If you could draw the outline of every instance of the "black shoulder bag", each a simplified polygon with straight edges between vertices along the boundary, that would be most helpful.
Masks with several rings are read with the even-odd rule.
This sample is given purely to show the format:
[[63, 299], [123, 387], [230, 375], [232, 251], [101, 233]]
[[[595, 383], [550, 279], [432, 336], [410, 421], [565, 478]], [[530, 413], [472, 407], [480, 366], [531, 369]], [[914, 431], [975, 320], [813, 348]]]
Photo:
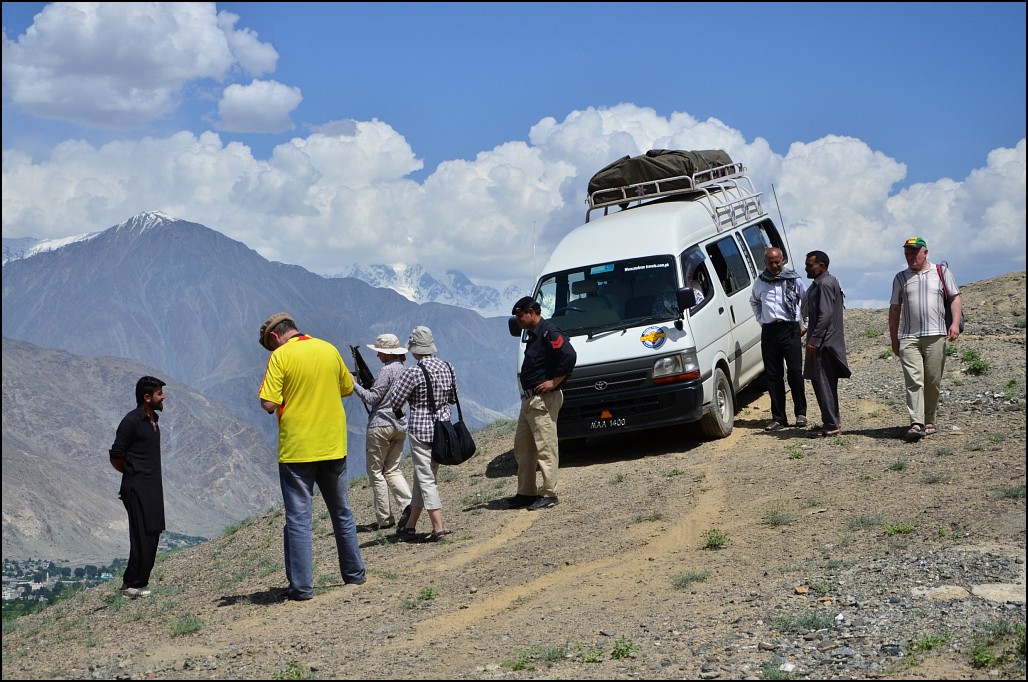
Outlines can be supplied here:
[[[948, 265], [944, 260], [941, 264], [936, 264], [937, 272], [941, 282], [944, 302], [945, 314], [945, 320], [947, 331], [953, 322], [952, 305], [952, 299], [949, 295], [944, 276], [944, 268], [948, 270]], [[963, 334], [964, 328], [965, 317], [962, 311], [959, 326], [959, 331]]]
[[[435, 419], [434, 428], [434, 435], [431, 452], [432, 460], [440, 465], [459, 465], [472, 457], [476, 452], [476, 445], [463, 419], [458, 396], [456, 400], [458, 419], [455, 423], [449, 420], [441, 420], [436, 417], [437, 411], [430, 376], [423, 364], [418, 364], [425, 376], [429, 406]], [[454, 392], [456, 397], [455, 376], [451, 365], [445, 363], [450, 372], [454, 385]]]

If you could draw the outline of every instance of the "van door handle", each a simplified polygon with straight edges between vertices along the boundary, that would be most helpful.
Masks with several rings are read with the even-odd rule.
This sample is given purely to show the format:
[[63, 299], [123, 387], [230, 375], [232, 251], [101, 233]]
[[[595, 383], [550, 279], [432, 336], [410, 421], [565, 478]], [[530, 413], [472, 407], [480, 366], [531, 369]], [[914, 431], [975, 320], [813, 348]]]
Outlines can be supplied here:
[[734, 306], [730, 306], [731, 315], [732, 319], [732, 323], [733, 325], [737, 323], [736, 318], [734, 311]]

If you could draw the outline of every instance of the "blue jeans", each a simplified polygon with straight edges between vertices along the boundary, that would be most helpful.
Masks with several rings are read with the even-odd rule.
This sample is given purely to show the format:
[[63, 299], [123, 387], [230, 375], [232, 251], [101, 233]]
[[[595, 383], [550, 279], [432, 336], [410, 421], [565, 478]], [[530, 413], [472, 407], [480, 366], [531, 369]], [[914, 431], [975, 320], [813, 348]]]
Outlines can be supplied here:
[[279, 474], [284, 503], [285, 521], [283, 532], [286, 575], [289, 583], [288, 596], [293, 599], [310, 599], [313, 595], [313, 573], [312, 504], [315, 483], [320, 491], [328, 509], [335, 537], [341, 575], [345, 583], [362, 582], [365, 578], [365, 568], [360, 555], [354, 516], [349, 505], [345, 458], [324, 461], [286, 464], [279, 463]]

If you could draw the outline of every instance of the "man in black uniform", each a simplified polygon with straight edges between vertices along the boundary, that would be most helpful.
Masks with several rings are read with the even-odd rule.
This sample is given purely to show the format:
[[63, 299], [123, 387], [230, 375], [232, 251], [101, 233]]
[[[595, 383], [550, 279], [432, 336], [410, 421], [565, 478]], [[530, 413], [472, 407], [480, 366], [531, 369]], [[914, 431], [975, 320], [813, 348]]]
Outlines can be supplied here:
[[[518, 466], [518, 483], [517, 494], [507, 500], [512, 508], [526, 507], [530, 510], [542, 510], [557, 505], [556, 482], [559, 460], [556, 419], [563, 402], [563, 393], [558, 387], [571, 375], [577, 357], [568, 337], [551, 322], [541, 317], [541, 306], [535, 299], [526, 296], [520, 299], [512, 309], [518, 325], [528, 332], [524, 358], [520, 371], [521, 407], [514, 442], [514, 456]], [[542, 472], [542, 487], [537, 486], [536, 468]]]
[[165, 521], [158, 414], [163, 408], [165, 382], [151, 376], [144, 376], [138, 380], [135, 390], [137, 407], [125, 416], [118, 427], [115, 440], [109, 452], [111, 465], [122, 474], [119, 496], [127, 510], [130, 539], [130, 551], [121, 589], [122, 594], [134, 599], [149, 596], [148, 581], [155, 562], [160, 535], [165, 528]]

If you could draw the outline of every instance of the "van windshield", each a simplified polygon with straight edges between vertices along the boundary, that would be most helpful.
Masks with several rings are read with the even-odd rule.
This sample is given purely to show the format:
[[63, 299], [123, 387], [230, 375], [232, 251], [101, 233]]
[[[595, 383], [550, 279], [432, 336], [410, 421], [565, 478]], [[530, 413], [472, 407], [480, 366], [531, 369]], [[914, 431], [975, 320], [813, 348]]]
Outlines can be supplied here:
[[545, 275], [540, 280], [535, 297], [541, 304], [543, 317], [550, 318], [568, 335], [579, 335], [640, 324], [646, 321], [664, 321], [679, 318], [679, 312], [676, 298], [677, 278], [674, 257], [666, 255], [596, 264]]

